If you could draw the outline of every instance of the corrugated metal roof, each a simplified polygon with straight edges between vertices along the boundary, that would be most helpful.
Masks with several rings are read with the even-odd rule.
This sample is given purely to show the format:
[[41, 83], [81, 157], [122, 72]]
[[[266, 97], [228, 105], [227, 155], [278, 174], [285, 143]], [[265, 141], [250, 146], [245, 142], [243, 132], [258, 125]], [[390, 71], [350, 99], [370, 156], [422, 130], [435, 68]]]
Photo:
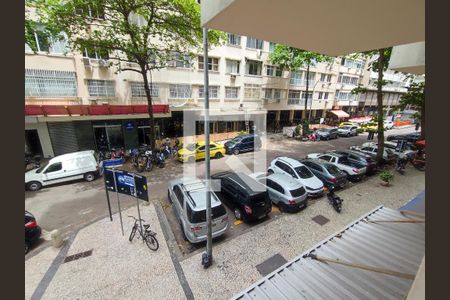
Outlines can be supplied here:
[[[403, 215], [399, 211], [380, 206], [348, 226], [342, 231], [328, 238], [319, 244], [265, 277], [231, 299], [400, 299], [405, 299], [414, 280], [348, 266], [332, 262], [323, 262], [313, 259], [309, 255], [314, 254], [320, 257], [397, 272], [415, 275], [425, 253], [425, 223], [400, 223], [391, 221], [418, 219], [417, 217]], [[372, 223], [365, 221], [387, 220], [392, 222]]]

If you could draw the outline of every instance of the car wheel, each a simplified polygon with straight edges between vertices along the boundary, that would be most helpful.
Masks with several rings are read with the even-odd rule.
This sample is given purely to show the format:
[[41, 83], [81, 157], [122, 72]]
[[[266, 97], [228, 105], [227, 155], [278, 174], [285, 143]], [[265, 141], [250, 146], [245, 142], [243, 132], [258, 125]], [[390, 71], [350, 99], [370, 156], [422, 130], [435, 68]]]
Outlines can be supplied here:
[[91, 172], [86, 173], [84, 175], [84, 179], [88, 182], [93, 182], [91, 181], [95, 180], [95, 174]]
[[26, 241], [25, 243], [25, 253], [26, 255], [29, 251], [29, 247], [30, 248], [28, 243]]
[[189, 164], [190, 163], [194, 163], [195, 161], [195, 157], [194, 156], [190, 156], [188, 159]]
[[345, 136], [350, 137], [350, 133], [346, 133], [348, 134]]
[[242, 220], [242, 214], [240, 210], [236, 208], [234, 211], [234, 213], [236, 220]]
[[214, 157], [214, 158], [218, 159], [222, 157], [223, 157], [223, 156], [221, 152], [217, 152]]
[[235, 149], [234, 151], [233, 149], [233, 154], [236, 155], [238, 155], [240, 153], [239, 149]]
[[34, 181], [27, 183], [27, 189], [31, 191], [36, 191], [40, 189], [41, 189], [42, 186], [40, 182]]

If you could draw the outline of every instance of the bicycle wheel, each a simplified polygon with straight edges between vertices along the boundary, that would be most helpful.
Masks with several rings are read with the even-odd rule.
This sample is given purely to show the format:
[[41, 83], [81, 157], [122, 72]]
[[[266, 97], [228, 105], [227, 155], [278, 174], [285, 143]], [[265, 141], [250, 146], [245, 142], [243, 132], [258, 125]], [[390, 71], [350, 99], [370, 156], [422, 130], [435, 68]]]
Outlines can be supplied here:
[[159, 245], [158, 241], [155, 236], [148, 233], [147, 232], [145, 239], [145, 241], [150, 250], [156, 251], [159, 247]]
[[133, 226], [132, 230], [129, 237], [129, 239], [130, 243], [133, 239], [135, 235], [137, 227], [136, 229], [136, 226]]

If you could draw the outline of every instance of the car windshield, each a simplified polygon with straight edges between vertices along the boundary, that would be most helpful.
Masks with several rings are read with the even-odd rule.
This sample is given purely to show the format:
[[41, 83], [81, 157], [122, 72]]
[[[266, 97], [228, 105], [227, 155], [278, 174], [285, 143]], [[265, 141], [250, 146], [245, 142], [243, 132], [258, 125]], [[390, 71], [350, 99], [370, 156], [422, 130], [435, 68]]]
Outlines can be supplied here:
[[192, 143], [190, 144], [189, 144], [185, 147], [190, 151], [192, 151], [196, 149], [197, 145], [196, 143]]
[[243, 138], [241, 137], [237, 137], [229, 141], [231, 145], [232, 144], [235, 144], [240, 142]]
[[[191, 210], [189, 206], [188, 213], [189, 221], [192, 223], [201, 223], [206, 222], [206, 210], [197, 211]], [[211, 212], [211, 218], [214, 219], [221, 217], [227, 214], [225, 207], [222, 204], [218, 205], [220, 206], [212, 207]]]
[[40, 173], [44, 170], [43, 169], [47, 167], [49, 163], [47, 163], [45, 164], [36, 170], [36, 173]]
[[336, 166], [330, 164], [326, 164], [325, 167], [328, 172], [332, 175], [337, 175], [341, 174], [340, 168], [339, 170]]
[[301, 177], [299, 178], [305, 179], [310, 178], [314, 176], [310, 170], [306, 167], [304, 166], [300, 166], [295, 168], [296, 173]]
[[353, 126], [347, 125], [346, 125], [341, 128], [345, 130], [351, 130], [349, 129]]
[[304, 187], [299, 188], [294, 190], [290, 190], [290, 194], [294, 197], [299, 197], [305, 194], [306, 191], [305, 191]]

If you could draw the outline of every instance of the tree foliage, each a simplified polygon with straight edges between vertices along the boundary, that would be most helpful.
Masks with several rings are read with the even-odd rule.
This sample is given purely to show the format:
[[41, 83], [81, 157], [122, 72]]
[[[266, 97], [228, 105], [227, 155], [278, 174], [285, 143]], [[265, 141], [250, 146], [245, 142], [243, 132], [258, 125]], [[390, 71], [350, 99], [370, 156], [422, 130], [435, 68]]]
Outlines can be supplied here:
[[[150, 136], [151, 146], [154, 147], [154, 123], [152, 107], [152, 99], [150, 91], [152, 71], [167, 67], [169, 61], [173, 60], [175, 53], [188, 54], [178, 57], [184, 60], [189, 60], [188, 56], [193, 56], [194, 52], [200, 52], [203, 31], [200, 22], [200, 7], [195, 0], [36, 0], [37, 12], [41, 22], [52, 28], [67, 34], [70, 47], [74, 51], [83, 52], [87, 49], [99, 53], [107, 53], [112, 66], [116, 68], [116, 72], [127, 71], [133, 71], [142, 75], [149, 109]], [[223, 35], [219, 32], [211, 31], [209, 36], [210, 44], [217, 44]]]
[[425, 137], [425, 81], [420, 82], [412, 82], [408, 88], [408, 92], [401, 97], [399, 107], [404, 110], [408, 105], [413, 106], [413, 107], [419, 111], [416, 117], [420, 119], [421, 131], [421, 138], [424, 139]]

